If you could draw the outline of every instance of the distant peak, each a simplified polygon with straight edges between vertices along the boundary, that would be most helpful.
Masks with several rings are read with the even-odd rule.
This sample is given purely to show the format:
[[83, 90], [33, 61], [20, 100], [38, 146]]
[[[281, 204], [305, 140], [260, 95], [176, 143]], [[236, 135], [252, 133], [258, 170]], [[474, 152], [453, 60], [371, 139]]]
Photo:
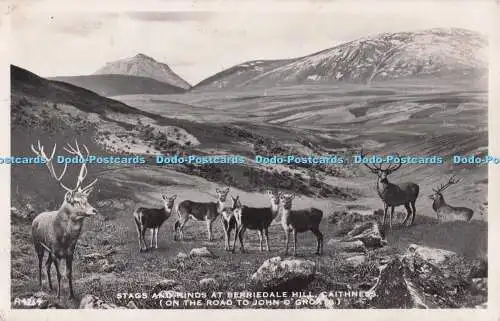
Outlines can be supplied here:
[[134, 58], [145, 59], [151, 60], [155, 61], [153, 60], [156, 60], [151, 57], [141, 53], [140, 53], [135, 56], [134, 57]]

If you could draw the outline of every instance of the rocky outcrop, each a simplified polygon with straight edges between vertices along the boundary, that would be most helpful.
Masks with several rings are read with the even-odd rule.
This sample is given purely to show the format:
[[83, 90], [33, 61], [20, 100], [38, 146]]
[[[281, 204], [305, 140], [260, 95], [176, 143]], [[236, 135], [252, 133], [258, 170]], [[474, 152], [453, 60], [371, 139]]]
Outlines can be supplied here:
[[316, 266], [315, 262], [307, 260], [275, 257], [265, 261], [251, 277], [252, 287], [257, 290], [268, 291], [285, 291], [292, 290], [296, 291], [306, 287], [313, 279], [316, 272]]
[[210, 251], [209, 251], [207, 247], [204, 247], [200, 248], [193, 248], [190, 252], [189, 256], [192, 257], [198, 257], [213, 258], [215, 257], [213, 253]]
[[405, 255], [396, 256], [380, 267], [380, 275], [376, 283], [367, 293], [367, 298], [365, 302], [368, 306], [379, 308], [457, 308], [468, 307], [475, 301], [486, 300], [486, 296], [478, 294], [476, 289], [481, 287], [476, 285], [465, 275], [461, 275], [453, 271], [448, 261], [457, 256], [454, 252], [412, 244]]

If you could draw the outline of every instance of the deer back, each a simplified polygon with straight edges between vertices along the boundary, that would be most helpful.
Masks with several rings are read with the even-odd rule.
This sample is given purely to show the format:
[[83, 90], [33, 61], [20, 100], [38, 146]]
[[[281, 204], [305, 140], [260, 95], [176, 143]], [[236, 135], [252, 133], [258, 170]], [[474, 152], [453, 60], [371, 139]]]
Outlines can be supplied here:
[[179, 217], [190, 216], [196, 220], [204, 220], [208, 218], [214, 218], [218, 216], [218, 204], [214, 202], [197, 202], [186, 200], [179, 203], [178, 208], [178, 213]]
[[419, 187], [417, 184], [410, 182], [395, 184], [390, 182], [385, 184], [379, 183], [377, 187], [378, 192], [379, 196], [384, 202], [390, 206], [402, 205], [406, 203], [414, 201], [417, 199], [419, 192]]
[[155, 228], [161, 226], [165, 220], [169, 218], [171, 213], [166, 211], [165, 208], [154, 208], [138, 207], [134, 213], [134, 220], [142, 226], [146, 228]]

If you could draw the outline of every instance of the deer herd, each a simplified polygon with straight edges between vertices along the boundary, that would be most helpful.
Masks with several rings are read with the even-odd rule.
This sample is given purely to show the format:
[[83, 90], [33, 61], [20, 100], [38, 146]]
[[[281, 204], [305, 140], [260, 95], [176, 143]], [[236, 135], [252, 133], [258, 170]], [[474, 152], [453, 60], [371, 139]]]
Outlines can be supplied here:
[[[225, 250], [235, 252], [236, 243], [239, 239], [241, 253], [245, 252], [244, 235], [247, 230], [258, 232], [260, 242], [260, 251], [263, 251], [263, 238], [268, 252], [270, 251], [269, 236], [269, 227], [276, 217], [281, 214], [280, 223], [284, 233], [284, 253], [288, 255], [290, 232], [293, 238], [293, 255], [296, 256], [297, 234], [311, 231], [317, 240], [316, 254], [321, 255], [323, 251], [323, 233], [319, 230], [323, 215], [323, 211], [317, 208], [293, 209], [292, 203], [296, 194], [269, 190], [267, 194], [270, 202], [269, 206], [253, 207], [243, 205], [239, 196], [231, 196], [232, 204], [226, 207], [226, 201], [230, 191], [228, 187], [222, 189], [216, 188], [216, 202], [198, 202], [184, 199], [175, 206], [176, 195], [162, 195], [164, 205], [160, 208], [137, 207], [133, 213], [133, 218], [137, 231], [140, 252], [148, 250], [145, 238], [146, 230], [151, 230], [150, 249], [158, 247], [158, 231], [167, 219], [175, 212], [178, 220], [174, 223], [174, 240], [184, 240], [183, 230], [189, 219], [206, 223], [209, 241], [213, 241], [212, 226], [217, 217], [222, 217], [225, 241]], [[83, 188], [83, 182], [87, 175], [86, 162], [82, 162], [75, 187], [70, 188], [63, 184], [62, 179], [66, 172], [67, 162], [60, 174], [56, 173], [53, 161], [56, 150], [55, 144], [50, 157], [45, 152], [39, 141], [37, 147], [31, 146], [32, 151], [44, 160], [50, 174], [66, 191], [62, 204], [57, 210], [43, 212], [36, 216], [32, 223], [32, 238], [38, 259], [38, 282], [42, 288], [42, 268], [45, 251], [49, 254], [45, 263], [49, 287], [52, 289], [51, 268], [54, 263], [57, 277], [57, 297], [60, 297], [61, 284], [60, 261], [65, 259], [70, 298], [74, 298], [72, 279], [72, 265], [75, 248], [82, 229], [84, 218], [97, 215], [97, 210], [87, 202], [97, 178]], [[402, 166], [400, 164], [391, 164], [384, 168], [380, 165], [363, 164], [378, 177], [376, 187], [377, 192], [384, 205], [384, 212], [382, 223], [385, 227], [388, 208], [391, 207], [389, 226], [392, 230], [392, 222], [395, 207], [404, 205], [407, 212], [403, 225], [414, 225], [416, 210], [415, 205], [420, 189], [418, 184], [411, 182], [397, 184], [389, 182], [388, 176]], [[442, 194], [445, 189], [461, 181], [451, 177], [447, 183], [433, 190], [434, 194], [429, 196], [433, 201], [432, 207], [439, 221], [452, 220], [470, 221], [474, 211], [465, 207], [454, 207], [446, 203]], [[63, 150], [84, 160], [90, 155], [87, 147], [83, 145], [83, 153], [76, 141], [74, 146], [68, 144]], [[230, 242], [232, 230], [234, 233], [232, 248]]]

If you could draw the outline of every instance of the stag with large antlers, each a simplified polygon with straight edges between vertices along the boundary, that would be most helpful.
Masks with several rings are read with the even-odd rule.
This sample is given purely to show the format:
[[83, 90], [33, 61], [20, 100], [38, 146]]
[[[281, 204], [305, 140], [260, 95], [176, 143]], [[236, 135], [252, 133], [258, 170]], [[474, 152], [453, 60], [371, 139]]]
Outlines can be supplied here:
[[[416, 210], [415, 203], [419, 194], [419, 185], [412, 182], [408, 182], [395, 184], [388, 181], [388, 176], [399, 169], [403, 163], [399, 162], [400, 163], [391, 163], [386, 168], [382, 168], [382, 164], [373, 164], [371, 165], [363, 163], [372, 173], [376, 174], [378, 178], [377, 183], [377, 191], [379, 196], [383, 202], [384, 206], [383, 224], [385, 227], [388, 208], [391, 207], [391, 212], [389, 220], [389, 226], [392, 230], [392, 221], [395, 207], [404, 205], [407, 211], [407, 214], [403, 223], [405, 225], [413, 225], [415, 220]], [[361, 151], [361, 157], [364, 157], [363, 151]], [[399, 158], [399, 154], [396, 153], [396, 157]]]
[[446, 203], [442, 194], [443, 191], [452, 185], [456, 184], [463, 179], [457, 179], [453, 176], [451, 176], [447, 183], [440, 185], [437, 189], [433, 189], [434, 193], [428, 197], [433, 200], [432, 208], [436, 212], [438, 220], [441, 222], [444, 221], [470, 221], [474, 213], [472, 209], [465, 207], [457, 207], [451, 206]]
[[82, 162], [76, 184], [73, 188], [67, 187], [62, 181], [67, 169], [67, 162], [58, 176], [54, 167], [53, 160], [56, 150], [56, 145], [55, 145], [49, 158], [39, 140], [37, 148], [31, 145], [32, 151], [38, 156], [45, 160], [45, 164], [51, 175], [66, 191], [63, 202], [58, 210], [47, 212], [43, 212], [36, 216], [32, 223], [32, 237], [34, 245], [38, 258], [38, 264], [39, 272], [38, 276], [40, 288], [42, 288], [42, 265], [45, 253], [48, 252], [48, 257], [46, 263], [46, 269], [49, 287], [52, 291], [51, 271], [51, 267], [54, 262], [56, 271], [58, 284], [57, 293], [57, 297], [60, 297], [61, 284], [60, 261], [64, 258], [66, 265], [66, 271], [69, 284], [69, 290], [70, 298], [75, 298], [74, 294], [72, 280], [72, 267], [73, 257], [76, 245], [81, 232], [84, 218], [97, 215], [97, 210], [88, 203], [88, 197], [98, 179], [96, 179], [83, 188], [83, 182], [88, 173], [85, 161], [89, 155], [87, 147], [83, 145], [85, 156], [81, 151], [77, 141], [75, 139], [75, 146], [68, 145], [63, 149], [72, 155], [79, 156]]

